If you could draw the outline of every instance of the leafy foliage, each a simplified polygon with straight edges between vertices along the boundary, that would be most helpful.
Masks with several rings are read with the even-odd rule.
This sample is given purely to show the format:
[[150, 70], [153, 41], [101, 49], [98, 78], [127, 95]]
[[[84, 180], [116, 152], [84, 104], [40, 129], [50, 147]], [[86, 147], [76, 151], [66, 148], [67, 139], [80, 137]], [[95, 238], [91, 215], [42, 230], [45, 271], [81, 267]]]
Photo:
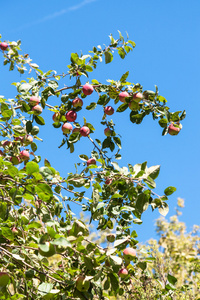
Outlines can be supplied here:
[[[128, 72], [122, 75], [120, 81], [108, 80], [108, 84], [102, 84], [95, 79], [91, 80], [90, 91], [98, 94], [98, 100], [89, 104], [86, 109], [94, 113], [94, 109], [102, 109], [102, 117], [101, 124], [110, 129], [110, 134], [102, 141], [95, 137], [95, 127], [85, 119], [83, 125], [76, 120], [76, 116], [82, 108], [81, 104], [75, 105], [73, 100], [80, 97], [84, 100], [89, 95], [83, 90], [82, 76], [88, 76], [104, 58], [106, 65], [113, 60], [113, 53], [117, 52], [122, 59], [135, 47], [135, 43], [127, 37], [126, 41], [119, 31], [119, 38], [115, 40], [111, 34], [110, 44], [104, 48], [100, 46], [95, 47], [86, 55], [71, 54], [70, 62], [67, 74], [57, 75], [56, 71], [51, 70], [44, 72], [26, 55], [20, 54], [20, 42], [8, 42], [8, 48], [2, 51], [5, 65], [9, 65], [10, 72], [15, 68], [22, 74], [28, 70], [33, 76], [21, 81], [13, 83], [16, 87], [15, 99], [0, 97], [1, 106], [0, 129], [1, 138], [0, 145], [2, 149], [0, 153], [0, 241], [2, 277], [0, 272], [0, 294], [2, 299], [98, 299], [108, 299], [111, 295], [120, 296], [127, 291], [127, 281], [119, 280], [118, 271], [130, 264], [129, 276], [135, 276], [135, 269], [146, 269], [147, 263], [134, 258], [135, 267], [123, 256], [123, 250], [128, 246], [135, 250], [137, 243], [137, 233], [130, 228], [132, 224], [142, 224], [141, 215], [150, 206], [153, 210], [158, 208], [161, 214], [166, 215], [168, 208], [166, 200], [176, 189], [172, 187], [167, 187], [161, 197], [154, 192], [156, 185], [155, 181], [160, 171], [160, 166], [147, 167], [147, 162], [126, 167], [120, 167], [115, 159], [121, 159], [120, 150], [122, 146], [120, 135], [115, 132], [115, 126], [106, 107], [113, 100], [117, 112], [122, 113], [127, 109], [131, 109], [130, 118], [131, 123], [140, 124], [146, 115], [152, 114], [153, 119], [159, 119], [159, 124], [166, 135], [170, 123], [180, 126], [180, 122], [185, 116], [185, 112], [170, 112], [166, 99], [155, 91], [143, 91], [141, 85], [127, 82]], [[90, 155], [84, 153], [79, 156], [85, 169], [81, 170], [77, 167], [77, 173], [68, 173], [67, 178], [62, 178], [57, 170], [46, 159], [42, 165], [40, 155], [36, 155], [38, 145], [34, 141], [41, 140], [38, 135], [41, 126], [45, 126], [44, 109], [54, 112], [53, 127], [63, 131], [63, 138], [59, 147], [66, 145], [71, 154], [75, 146], [83, 136], [81, 128], [86, 127], [84, 134], [87, 143], [92, 143], [94, 149]], [[116, 232], [112, 249], [104, 248], [88, 238], [89, 232], [88, 226], [82, 220], [75, 217], [69, 205], [73, 202], [80, 206], [82, 210], [90, 212], [90, 222], [97, 221], [97, 232]], [[129, 93], [124, 104], [118, 106], [119, 94], [123, 89]], [[58, 84], [68, 75], [72, 85], [62, 87]], [[49, 97], [57, 97], [60, 105], [50, 106], [48, 102]], [[56, 255], [57, 259], [57, 267], [51, 268], [51, 258]], [[73, 110], [75, 119], [69, 119], [67, 113]], [[173, 283], [173, 278], [169, 277], [168, 281]], [[91, 197], [87, 196], [91, 189]], [[111, 153], [117, 148], [116, 154]], [[139, 100], [138, 93], [142, 95]]]

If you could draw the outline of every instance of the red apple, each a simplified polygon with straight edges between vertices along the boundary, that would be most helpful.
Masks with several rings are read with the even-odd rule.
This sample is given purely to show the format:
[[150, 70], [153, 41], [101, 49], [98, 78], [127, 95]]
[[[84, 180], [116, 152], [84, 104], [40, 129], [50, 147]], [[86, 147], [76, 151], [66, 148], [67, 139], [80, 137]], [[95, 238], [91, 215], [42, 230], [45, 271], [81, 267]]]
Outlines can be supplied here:
[[81, 98], [77, 97], [72, 101], [73, 108], [74, 106], [75, 108], [78, 107], [82, 107], [83, 106], [83, 102]]
[[104, 134], [108, 137], [111, 136], [111, 132], [112, 132], [110, 128], [108, 127], [104, 130]]
[[84, 279], [86, 278], [84, 276], [80, 276], [76, 281], [76, 287], [80, 292], [84, 292], [88, 291], [88, 290], [90, 286], [90, 282]]
[[67, 134], [71, 132], [72, 130], [72, 125], [71, 124], [66, 122], [66, 124], [65, 122], [62, 126], [62, 130], [64, 134]]
[[90, 158], [87, 162], [87, 166], [92, 165], [96, 165], [96, 161], [95, 158]]
[[67, 120], [67, 121], [72, 122], [74, 122], [75, 121], [77, 117], [77, 113], [76, 112], [71, 110], [72, 111], [68, 111], [65, 116]]
[[136, 250], [132, 248], [128, 247], [130, 248], [126, 248], [123, 252], [124, 258], [129, 261], [133, 260], [134, 257], [135, 259], [136, 254]]
[[91, 95], [92, 94], [94, 89], [92, 85], [88, 84], [85, 84], [82, 88], [82, 90], [85, 96], [86, 95]]
[[168, 133], [171, 135], [177, 135], [180, 131], [182, 127], [182, 125], [181, 124], [177, 124], [175, 127], [173, 123], [171, 123], [168, 127]]
[[26, 161], [24, 160], [28, 160], [30, 156], [28, 151], [27, 150], [23, 150], [20, 152], [20, 156], [21, 160]]
[[126, 102], [125, 99], [125, 98], [130, 96], [128, 92], [124, 91], [120, 93], [119, 96], [119, 100], [122, 102]]
[[107, 178], [105, 182], [106, 185], [108, 185], [112, 183], [113, 179], [109, 178]]
[[18, 229], [14, 226], [11, 230], [14, 234], [18, 233]]
[[127, 277], [128, 273], [128, 270], [125, 268], [121, 268], [123, 269], [120, 269], [118, 273], [119, 277], [123, 278], [123, 279]]
[[57, 112], [53, 114], [55, 115], [52, 116], [52, 118], [54, 122], [58, 122], [60, 119], [60, 114], [61, 113]]
[[143, 98], [143, 94], [139, 92], [137, 94], [136, 92], [133, 96], [133, 100], [137, 102], [140, 102]]
[[9, 45], [5, 42], [1, 42], [3, 43], [0, 43], [0, 49], [4, 51], [7, 50], [8, 46]]
[[32, 107], [32, 111], [33, 111], [35, 115], [40, 115], [41, 114], [43, 110], [41, 106], [40, 105], [36, 105]]
[[23, 138], [23, 142], [25, 146], [30, 145], [33, 141], [33, 137], [32, 136], [28, 134], [29, 135], [24, 136]]
[[33, 106], [38, 105], [40, 103], [40, 99], [38, 97], [34, 96], [32, 96], [32, 98], [31, 96], [29, 100], [28, 100], [30, 105]]
[[80, 132], [81, 136], [84, 136], [85, 137], [89, 135], [90, 131], [90, 130], [87, 126], [83, 126], [82, 128], [81, 126]]
[[0, 150], [0, 156], [3, 156], [4, 154], [2, 150]]
[[104, 108], [104, 110], [105, 114], [110, 115], [112, 115], [114, 112], [114, 108], [110, 106], [108, 106]]

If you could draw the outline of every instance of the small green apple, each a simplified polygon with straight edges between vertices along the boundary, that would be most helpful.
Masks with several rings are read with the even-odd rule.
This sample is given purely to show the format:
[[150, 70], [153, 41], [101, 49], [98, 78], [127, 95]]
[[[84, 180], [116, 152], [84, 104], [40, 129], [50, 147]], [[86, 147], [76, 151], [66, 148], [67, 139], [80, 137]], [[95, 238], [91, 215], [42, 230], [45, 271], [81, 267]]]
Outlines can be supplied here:
[[84, 276], [80, 276], [76, 281], [76, 286], [77, 290], [81, 291], [79, 292], [84, 292], [88, 291], [88, 290], [90, 286], [90, 282], [84, 279], [86, 278]]

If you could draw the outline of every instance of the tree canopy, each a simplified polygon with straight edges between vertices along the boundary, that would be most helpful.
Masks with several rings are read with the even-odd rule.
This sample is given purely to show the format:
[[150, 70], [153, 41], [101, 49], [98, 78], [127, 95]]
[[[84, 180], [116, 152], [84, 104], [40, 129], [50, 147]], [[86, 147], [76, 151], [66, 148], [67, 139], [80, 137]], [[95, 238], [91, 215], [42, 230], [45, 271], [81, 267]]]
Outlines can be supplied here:
[[[129, 72], [124, 73], [118, 81], [112, 80], [102, 83], [90, 75], [100, 62], [104, 60], [106, 64], [111, 63], [116, 52], [123, 60], [134, 48], [135, 44], [128, 36], [124, 38], [120, 32], [117, 40], [111, 34], [109, 46], [95, 46], [87, 55], [72, 53], [67, 73], [58, 74], [54, 70], [43, 71], [31, 59], [28, 54], [21, 54], [21, 42], [1, 41], [0, 46], [4, 60], [4, 64], [11, 71], [16, 70], [21, 74], [27, 74], [26, 80], [12, 83], [16, 88], [16, 95], [14, 99], [4, 96], [0, 96], [1, 107], [0, 128], [1, 140], [0, 165], [1, 169], [0, 190], [0, 217], [1, 227], [0, 231], [1, 269], [0, 275], [1, 299], [108, 299], [112, 296], [131, 298], [130, 278], [135, 278], [138, 269], [145, 273], [148, 268], [148, 263], [152, 256], [140, 258], [137, 254], [137, 233], [132, 228], [132, 224], [142, 224], [142, 215], [150, 205], [153, 210], [158, 209], [161, 215], [165, 216], [168, 211], [167, 198], [177, 189], [172, 186], [166, 187], [162, 195], [158, 195], [154, 190], [156, 186], [155, 180], [159, 174], [160, 166], [147, 166], [147, 162], [121, 167], [117, 162], [121, 157], [120, 150], [122, 146], [120, 134], [116, 132], [114, 123], [110, 117], [115, 113], [122, 113], [126, 110], [130, 111], [130, 123], [134, 126], [141, 124], [144, 118], [149, 115], [158, 122], [163, 135], [178, 135], [182, 127], [180, 122], [185, 118], [185, 111], [171, 112], [166, 99], [158, 93], [158, 87], [155, 91], [144, 90], [141, 84], [128, 81]], [[52, 111], [52, 126], [64, 134], [59, 147], [67, 147], [66, 151], [73, 153], [77, 143], [84, 138], [84, 143], [91, 143], [93, 150], [89, 153], [79, 154], [79, 161], [75, 162], [76, 172], [69, 172], [65, 178], [61, 177], [59, 171], [46, 159], [42, 162], [38, 150], [40, 126], [45, 126], [44, 110]], [[107, 233], [107, 239], [113, 246], [108, 248], [89, 239], [90, 235], [89, 228], [82, 218], [77, 218], [70, 207], [73, 202], [90, 215], [90, 222], [97, 224], [95, 230], [101, 234]], [[77, 118], [81, 110], [89, 111], [95, 119], [95, 110], [102, 111], [102, 118], [98, 121], [104, 128], [105, 139], [101, 140], [95, 135], [95, 126], [84, 117], [82, 121]], [[91, 93], [98, 94], [98, 101], [85, 105], [85, 99], [89, 100]], [[57, 259], [57, 268], [51, 266], [51, 259], [54, 255]], [[48, 100], [52, 97], [57, 98], [56, 105], [49, 105]], [[169, 273], [169, 282], [174, 280]]]

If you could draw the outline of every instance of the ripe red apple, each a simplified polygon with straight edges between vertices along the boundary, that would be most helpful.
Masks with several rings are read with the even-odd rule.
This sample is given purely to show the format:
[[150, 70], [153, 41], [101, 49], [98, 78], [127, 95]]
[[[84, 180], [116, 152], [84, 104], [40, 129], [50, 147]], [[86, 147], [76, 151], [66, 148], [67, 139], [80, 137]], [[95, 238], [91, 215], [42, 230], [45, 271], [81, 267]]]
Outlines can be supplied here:
[[14, 234], [17, 234], [18, 233], [18, 229], [14, 226], [11, 230]]
[[137, 102], [140, 102], [143, 98], [143, 94], [139, 92], [137, 94], [136, 92], [133, 96], [133, 100]]
[[124, 91], [120, 93], [119, 96], [119, 100], [122, 102], [126, 102], [125, 99], [125, 98], [130, 96], [128, 92]]
[[108, 126], [104, 131], [104, 133], [107, 137], [111, 136], [112, 131], [111, 130]]
[[177, 124], [177, 126], [173, 126], [175, 125], [172, 123], [168, 126], [168, 133], [171, 135], [177, 135], [180, 131], [182, 127], [182, 125], [181, 124]]
[[108, 106], [104, 108], [104, 110], [105, 114], [110, 115], [112, 115], [114, 112], [114, 108], [110, 106]]
[[124, 258], [129, 261], [133, 260], [134, 257], [135, 259], [136, 254], [136, 250], [132, 248], [128, 247], [130, 248], [126, 248], [123, 252]]
[[61, 113], [57, 112], [53, 114], [55, 115], [52, 116], [52, 118], [54, 122], [58, 122], [60, 119], [60, 114]]
[[25, 146], [30, 145], [33, 141], [33, 137], [32, 136], [28, 134], [29, 135], [24, 136], [23, 139], [23, 143]]
[[34, 96], [30, 97], [30, 99], [28, 101], [31, 106], [34, 106], [39, 104], [40, 103], [40, 99], [38, 97]]
[[41, 114], [43, 110], [41, 106], [40, 105], [36, 105], [32, 107], [32, 111], [33, 111], [35, 115], [40, 115]]
[[92, 94], [94, 89], [93, 86], [87, 83], [88, 84], [85, 84], [82, 88], [82, 92], [83, 90], [84, 95], [91, 95]]
[[73, 108], [74, 106], [75, 108], [78, 107], [82, 107], [83, 106], [83, 102], [81, 98], [77, 97], [72, 101]]
[[108, 234], [107, 237], [106, 237], [108, 242], [112, 242], [111, 243], [115, 241], [115, 236], [116, 238], [115, 234]]
[[4, 154], [2, 150], [0, 150], [0, 156], [3, 156]]
[[81, 136], [84, 136], [85, 137], [89, 135], [90, 131], [90, 130], [87, 126], [83, 126], [82, 128], [81, 126], [80, 132]]
[[76, 281], [76, 287], [80, 292], [84, 292], [88, 291], [88, 290], [90, 286], [90, 282], [84, 279], [86, 278], [84, 276], [80, 276]]
[[108, 185], [112, 183], [113, 179], [109, 178], [107, 178], [105, 182], [106, 185]]
[[123, 269], [120, 269], [118, 273], [119, 277], [123, 278], [123, 279], [127, 277], [128, 273], [128, 270], [125, 268], [121, 268]]
[[62, 125], [62, 130], [64, 134], [67, 134], [71, 132], [72, 130], [72, 125], [69, 123], [67, 122]]
[[22, 150], [20, 153], [20, 157], [22, 161], [28, 160], [30, 156], [28, 151], [26, 150]]
[[7, 50], [8, 46], [9, 45], [5, 42], [1, 42], [3, 43], [0, 43], [0, 49], [4, 51]]
[[68, 111], [65, 116], [67, 120], [67, 121], [72, 122], [74, 122], [75, 121], [77, 117], [77, 113], [76, 112], [71, 110], [72, 111]]
[[96, 161], [95, 158], [90, 158], [87, 162], [87, 166], [92, 165], [96, 165]]

